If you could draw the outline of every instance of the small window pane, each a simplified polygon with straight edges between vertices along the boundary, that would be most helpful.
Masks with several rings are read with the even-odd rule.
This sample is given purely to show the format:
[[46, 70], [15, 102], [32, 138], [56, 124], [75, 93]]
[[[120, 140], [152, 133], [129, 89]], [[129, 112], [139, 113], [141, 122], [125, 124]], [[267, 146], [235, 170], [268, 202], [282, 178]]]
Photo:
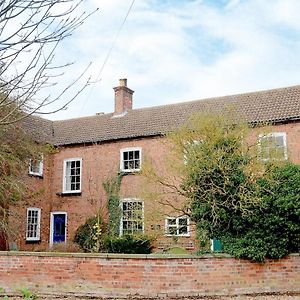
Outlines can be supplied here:
[[187, 232], [187, 227], [186, 226], [184, 227], [180, 227], [179, 230], [179, 235], [182, 235], [187, 234], [188, 230]]
[[139, 159], [139, 151], [134, 151], [135, 155], [134, 156], [135, 159]]
[[167, 219], [168, 223], [168, 225], [176, 225], [176, 219], [175, 218], [173, 219]]
[[179, 221], [178, 222], [180, 226], [187, 226], [187, 218], [179, 218]]
[[128, 164], [128, 169], [134, 169], [134, 161], [129, 161]]
[[136, 159], [134, 167], [135, 169], [139, 169], [140, 167], [140, 162], [141, 161], [137, 160]]

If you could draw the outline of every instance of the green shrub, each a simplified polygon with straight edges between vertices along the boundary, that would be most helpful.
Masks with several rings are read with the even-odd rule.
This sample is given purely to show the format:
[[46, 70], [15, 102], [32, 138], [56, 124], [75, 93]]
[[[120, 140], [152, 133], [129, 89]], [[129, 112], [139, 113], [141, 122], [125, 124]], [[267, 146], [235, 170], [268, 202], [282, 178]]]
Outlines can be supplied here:
[[103, 238], [105, 233], [105, 229], [106, 227], [100, 215], [96, 215], [96, 216], [90, 218], [82, 225], [78, 228], [75, 235], [74, 242], [78, 244], [85, 252], [98, 252], [102, 250], [103, 244]]
[[67, 242], [63, 243], [55, 243], [48, 248], [47, 251], [51, 252], [55, 252], [72, 253], [78, 253], [83, 252], [82, 247], [77, 244], [79, 243], [70, 242]]
[[252, 213], [245, 215], [241, 213], [233, 213], [229, 210], [224, 212], [230, 221], [229, 226], [222, 226], [211, 228], [210, 235], [221, 239], [223, 247], [223, 251], [232, 255], [238, 258], [244, 258], [256, 261], [263, 261], [267, 258], [276, 259], [281, 258], [290, 253], [296, 252], [300, 252], [300, 167], [292, 164], [287, 164], [282, 166], [270, 167], [266, 172], [264, 178], [259, 180], [261, 201], [259, 205], [253, 206]]
[[34, 300], [38, 299], [37, 295], [33, 293], [27, 288], [22, 288], [20, 291], [22, 295], [22, 298], [25, 300]]
[[137, 254], [147, 254], [151, 253], [152, 248], [151, 243], [151, 241], [147, 236], [143, 235], [134, 236], [132, 235], [123, 235], [125, 236], [117, 237], [111, 237], [109, 236], [104, 239], [104, 245], [105, 251], [112, 253], [116, 253]]

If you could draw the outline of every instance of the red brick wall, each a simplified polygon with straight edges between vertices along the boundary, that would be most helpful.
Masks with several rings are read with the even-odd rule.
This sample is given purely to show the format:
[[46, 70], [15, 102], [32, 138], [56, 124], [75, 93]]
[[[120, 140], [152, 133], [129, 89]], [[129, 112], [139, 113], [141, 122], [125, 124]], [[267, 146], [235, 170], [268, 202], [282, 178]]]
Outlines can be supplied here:
[[68, 254], [26, 253], [0, 252], [0, 286], [4, 288], [6, 292], [12, 292], [25, 286], [35, 292], [42, 294], [68, 294], [110, 296], [118, 297], [131, 295], [140, 296], [170, 296], [227, 295], [279, 292], [300, 292], [300, 254], [295, 254], [281, 260], [267, 261], [265, 265], [223, 256], [215, 257], [210, 256], [202, 257], [170, 257], [122, 255], [98, 255]]

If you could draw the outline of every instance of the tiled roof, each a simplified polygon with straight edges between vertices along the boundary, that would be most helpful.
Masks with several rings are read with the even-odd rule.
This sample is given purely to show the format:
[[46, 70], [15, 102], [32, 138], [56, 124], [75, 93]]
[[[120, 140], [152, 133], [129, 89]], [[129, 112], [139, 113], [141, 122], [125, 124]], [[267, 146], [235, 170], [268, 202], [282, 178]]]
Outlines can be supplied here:
[[21, 123], [22, 128], [24, 129], [26, 133], [32, 137], [35, 141], [43, 143], [49, 143], [53, 144], [54, 142], [53, 127], [53, 122], [49, 120], [36, 116], [30, 115], [22, 120]]
[[262, 122], [266, 121], [275, 122], [280, 122], [292, 120], [300, 120], [300, 85], [291, 87], [248, 93], [207, 99], [168, 105], [132, 110], [123, 116], [115, 117], [111, 114], [97, 115], [89, 117], [79, 118], [53, 122], [53, 143], [56, 145], [63, 145], [105, 141], [130, 138], [149, 136], [164, 134], [182, 124], [193, 114], [199, 112], [214, 112], [218, 113], [230, 109], [234, 110], [236, 113], [249, 122]]

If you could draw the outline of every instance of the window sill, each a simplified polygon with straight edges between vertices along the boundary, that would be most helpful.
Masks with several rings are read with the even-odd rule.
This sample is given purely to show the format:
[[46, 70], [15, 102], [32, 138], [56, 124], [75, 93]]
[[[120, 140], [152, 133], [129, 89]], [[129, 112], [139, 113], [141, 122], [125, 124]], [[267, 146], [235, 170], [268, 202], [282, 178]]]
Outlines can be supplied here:
[[131, 175], [136, 175], [141, 173], [141, 170], [133, 170], [127, 171], [129, 170], [123, 171], [125, 170], [120, 170], [119, 173], [120, 174], [124, 175], [122, 176]]
[[181, 237], [179, 238], [183, 237], [184, 239], [185, 237], [188, 238], [192, 236], [190, 234], [180, 235], [175, 235], [165, 234], [166, 237], [177, 238]]
[[41, 242], [41, 240], [40, 239], [32, 240], [28, 240], [26, 239], [25, 243], [28, 244], [36, 244]]
[[42, 174], [32, 173], [28, 173], [28, 176], [38, 178], [43, 179], [43, 175]]
[[79, 192], [60, 192], [56, 193], [57, 196], [64, 197], [77, 196], [81, 196], [82, 192], [81, 191]]

